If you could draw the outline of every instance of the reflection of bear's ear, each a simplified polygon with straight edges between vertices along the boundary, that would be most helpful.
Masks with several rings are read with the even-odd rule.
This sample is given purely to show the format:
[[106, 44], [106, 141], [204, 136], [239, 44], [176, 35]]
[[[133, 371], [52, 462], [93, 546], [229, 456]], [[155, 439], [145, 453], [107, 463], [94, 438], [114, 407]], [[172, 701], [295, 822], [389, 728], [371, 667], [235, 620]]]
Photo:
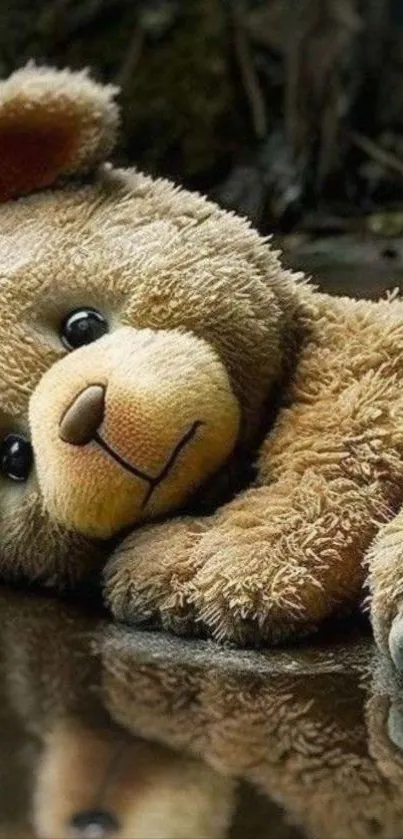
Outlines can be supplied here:
[[91, 80], [86, 71], [75, 72], [38, 67], [31, 63], [0, 84], [0, 202], [53, 184], [59, 176], [79, 173], [88, 171], [105, 158], [113, 147], [118, 120], [118, 109], [113, 100], [118, 90], [113, 86], [102, 86]]

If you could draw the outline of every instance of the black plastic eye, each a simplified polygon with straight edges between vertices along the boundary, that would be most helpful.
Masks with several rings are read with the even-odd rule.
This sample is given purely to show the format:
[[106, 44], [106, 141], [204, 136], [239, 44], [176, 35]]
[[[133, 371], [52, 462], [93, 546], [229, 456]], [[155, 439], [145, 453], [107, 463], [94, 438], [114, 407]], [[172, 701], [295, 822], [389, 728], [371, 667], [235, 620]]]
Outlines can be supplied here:
[[69, 314], [62, 324], [61, 331], [61, 338], [66, 347], [73, 350], [85, 345], [92, 343], [108, 332], [108, 324], [104, 316], [96, 310], [91, 308], [84, 308], [76, 310]]
[[32, 446], [28, 440], [21, 436], [16, 434], [10, 434], [4, 439], [0, 445], [0, 468], [3, 475], [15, 481], [26, 481], [32, 468], [33, 458]]

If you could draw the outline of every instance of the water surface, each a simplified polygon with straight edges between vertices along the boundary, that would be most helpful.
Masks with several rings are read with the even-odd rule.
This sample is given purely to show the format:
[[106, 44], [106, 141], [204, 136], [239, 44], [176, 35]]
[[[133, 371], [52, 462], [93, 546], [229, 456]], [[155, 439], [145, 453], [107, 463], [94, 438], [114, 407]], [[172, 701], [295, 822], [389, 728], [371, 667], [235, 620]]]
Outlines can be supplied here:
[[178, 838], [275, 839], [381, 837], [396, 839], [403, 836], [403, 692], [394, 671], [376, 654], [370, 637], [358, 629], [346, 629], [289, 651], [250, 652], [219, 648], [208, 642], [188, 642], [161, 634], [134, 631], [55, 599], [2, 591], [1, 597], [0, 666], [0, 739], [3, 757], [0, 770], [0, 838], [9, 839], [76, 837]]

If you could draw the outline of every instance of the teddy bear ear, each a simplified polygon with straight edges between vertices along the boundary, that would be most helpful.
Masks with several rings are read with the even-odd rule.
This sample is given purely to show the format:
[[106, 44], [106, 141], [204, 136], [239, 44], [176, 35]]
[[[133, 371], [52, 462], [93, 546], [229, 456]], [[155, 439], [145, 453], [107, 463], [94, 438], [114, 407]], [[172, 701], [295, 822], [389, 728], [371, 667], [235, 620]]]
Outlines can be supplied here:
[[36, 66], [31, 63], [0, 83], [0, 202], [51, 185], [61, 176], [73, 175], [90, 171], [108, 155], [114, 144], [119, 115], [114, 99], [119, 89], [113, 86], [103, 86], [93, 81], [86, 70], [77, 72]]

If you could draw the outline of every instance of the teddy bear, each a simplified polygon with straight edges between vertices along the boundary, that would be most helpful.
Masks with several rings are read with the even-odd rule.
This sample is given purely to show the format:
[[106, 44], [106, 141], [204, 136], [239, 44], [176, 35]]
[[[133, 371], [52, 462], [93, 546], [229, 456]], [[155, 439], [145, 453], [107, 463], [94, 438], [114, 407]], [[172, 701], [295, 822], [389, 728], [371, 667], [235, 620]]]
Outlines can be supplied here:
[[96, 83], [85, 71], [58, 70], [29, 64], [0, 84], [0, 348], [1, 502], [0, 575], [56, 588], [103, 586], [105, 602], [118, 621], [166, 628], [180, 634], [197, 634], [240, 645], [276, 644], [314, 631], [327, 617], [356, 608], [371, 592], [371, 614], [376, 639], [400, 667], [403, 662], [403, 396], [403, 303], [395, 294], [378, 302], [330, 297], [282, 266], [278, 252], [243, 219], [201, 196], [132, 169], [119, 169], [108, 163], [119, 121], [115, 87]]
[[92, 836], [137, 839], [224, 839], [231, 836], [311, 837], [321, 839], [400, 839], [403, 814], [403, 714], [401, 686], [385, 658], [375, 661], [371, 643], [358, 637], [339, 639], [331, 646], [315, 647], [313, 671], [312, 651], [261, 653], [221, 649], [201, 641], [183, 642], [167, 635], [130, 630], [94, 619], [76, 605], [0, 591], [2, 622], [0, 630], [0, 659], [2, 679], [2, 742], [11, 735], [8, 764], [0, 802], [0, 835], [66, 839]]

